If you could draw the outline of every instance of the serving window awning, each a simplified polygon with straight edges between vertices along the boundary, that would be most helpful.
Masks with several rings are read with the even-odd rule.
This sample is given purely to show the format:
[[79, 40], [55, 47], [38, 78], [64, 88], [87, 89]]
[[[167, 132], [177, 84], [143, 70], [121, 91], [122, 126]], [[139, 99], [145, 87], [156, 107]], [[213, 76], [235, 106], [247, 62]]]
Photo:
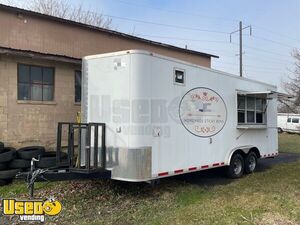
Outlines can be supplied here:
[[244, 95], [256, 97], [271, 99], [278, 98], [283, 99], [287, 99], [292, 97], [287, 94], [278, 92], [276, 91], [251, 91], [237, 90], [237, 94], [240, 95]]

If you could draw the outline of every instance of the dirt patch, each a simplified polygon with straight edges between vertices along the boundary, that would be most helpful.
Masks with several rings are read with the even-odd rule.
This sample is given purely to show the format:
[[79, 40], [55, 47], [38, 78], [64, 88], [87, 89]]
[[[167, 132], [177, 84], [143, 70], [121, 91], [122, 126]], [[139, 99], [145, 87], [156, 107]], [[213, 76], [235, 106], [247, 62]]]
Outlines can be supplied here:
[[255, 222], [256, 225], [299, 225], [299, 224], [295, 222], [290, 220], [279, 214], [271, 213], [267, 213], [263, 214], [262, 218], [256, 221]]

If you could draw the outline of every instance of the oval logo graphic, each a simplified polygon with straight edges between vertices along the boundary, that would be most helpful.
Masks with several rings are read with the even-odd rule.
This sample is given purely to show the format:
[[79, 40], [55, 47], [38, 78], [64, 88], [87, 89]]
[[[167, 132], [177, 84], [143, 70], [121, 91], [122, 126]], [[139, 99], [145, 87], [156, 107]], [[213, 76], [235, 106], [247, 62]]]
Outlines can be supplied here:
[[221, 131], [225, 125], [227, 118], [227, 111], [226, 106], [224, 101], [219, 94], [208, 88], [200, 87], [192, 89], [185, 94], [181, 100], [179, 108], [179, 113], [180, 119], [184, 127], [191, 133], [199, 137], [210, 137], [215, 135]]

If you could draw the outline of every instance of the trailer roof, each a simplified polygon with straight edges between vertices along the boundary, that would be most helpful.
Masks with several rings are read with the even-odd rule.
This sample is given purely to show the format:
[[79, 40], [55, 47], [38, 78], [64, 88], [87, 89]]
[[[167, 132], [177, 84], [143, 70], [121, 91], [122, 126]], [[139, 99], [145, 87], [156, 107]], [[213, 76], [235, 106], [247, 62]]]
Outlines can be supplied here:
[[118, 56], [129, 54], [140, 54], [149, 55], [171, 61], [191, 66], [200, 68], [209, 71], [213, 71], [218, 73], [222, 75], [233, 77], [233, 78], [238, 79], [250, 81], [266, 85], [273, 89], [277, 89], [277, 86], [263, 82], [248, 78], [242, 77], [222, 71], [197, 65], [181, 60], [162, 55], [153, 52], [145, 51], [147, 50], [131, 49], [133, 50], [128, 50], [102, 54], [87, 56], [83, 57], [83, 60], [88, 60], [100, 58]]

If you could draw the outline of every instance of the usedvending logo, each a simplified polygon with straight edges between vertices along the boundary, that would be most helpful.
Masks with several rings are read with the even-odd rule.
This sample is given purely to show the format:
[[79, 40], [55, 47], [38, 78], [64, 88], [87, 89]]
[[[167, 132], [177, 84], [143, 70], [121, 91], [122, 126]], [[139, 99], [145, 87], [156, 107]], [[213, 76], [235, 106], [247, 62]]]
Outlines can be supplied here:
[[215, 135], [221, 131], [225, 125], [227, 118], [227, 111], [225, 103], [221, 96], [216, 92], [208, 88], [202, 87], [192, 89], [185, 94], [181, 100], [179, 108], [179, 114], [181, 122], [186, 129], [194, 135], [201, 137], [210, 137]]
[[56, 216], [61, 212], [62, 208], [62, 204], [58, 201], [53, 198], [49, 198], [49, 199], [45, 201], [41, 200], [25, 200], [7, 199], [3, 199], [2, 202], [3, 211], [3, 215], [8, 216], [19, 216], [19, 220], [22, 221], [35, 221], [44, 222], [45, 220], [45, 216]]

